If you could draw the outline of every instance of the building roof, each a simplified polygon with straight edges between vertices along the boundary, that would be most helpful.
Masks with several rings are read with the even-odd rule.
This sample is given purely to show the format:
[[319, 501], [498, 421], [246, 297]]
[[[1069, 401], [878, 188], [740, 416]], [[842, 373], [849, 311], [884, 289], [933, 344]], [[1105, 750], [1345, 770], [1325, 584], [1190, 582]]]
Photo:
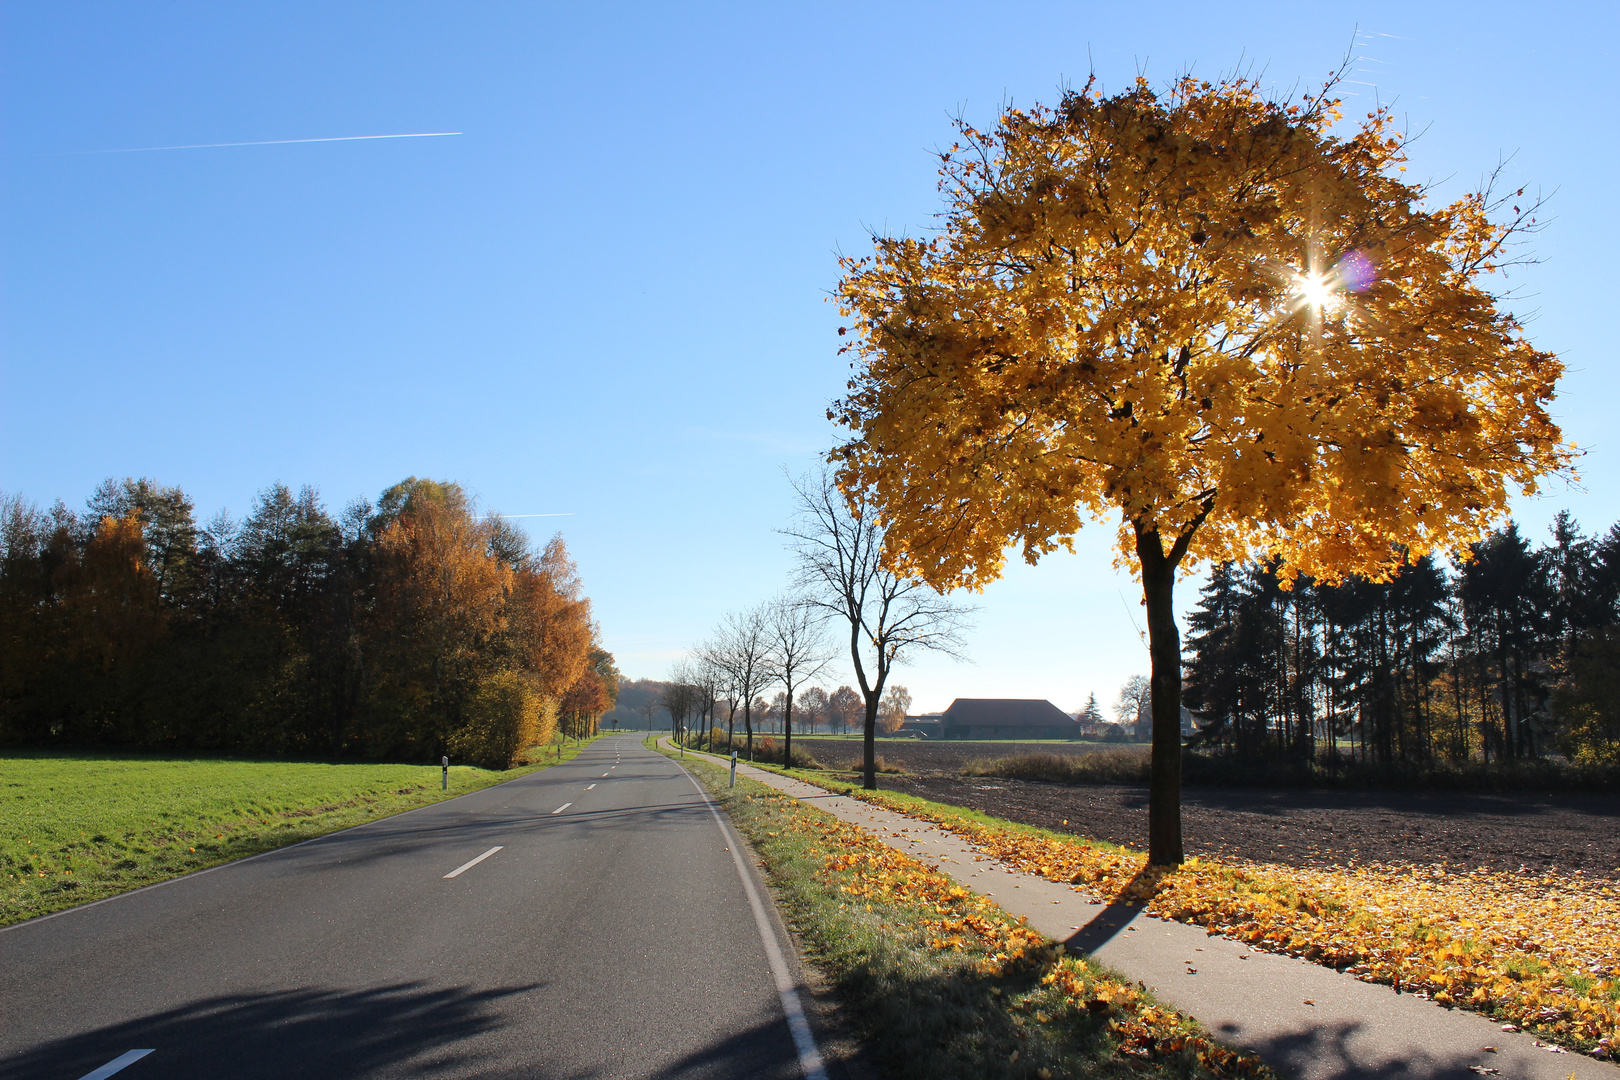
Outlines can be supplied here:
[[967, 699], [957, 698], [945, 711], [944, 718], [952, 724], [968, 726], [1039, 727], [1077, 726], [1077, 721], [1045, 699]]

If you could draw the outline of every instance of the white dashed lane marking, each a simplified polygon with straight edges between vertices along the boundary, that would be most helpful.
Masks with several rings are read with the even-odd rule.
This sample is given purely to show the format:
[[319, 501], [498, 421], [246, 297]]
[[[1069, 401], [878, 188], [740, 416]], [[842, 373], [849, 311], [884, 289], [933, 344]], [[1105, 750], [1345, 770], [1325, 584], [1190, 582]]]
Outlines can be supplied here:
[[559, 814], [572, 805], [572, 802], [568, 802], [559, 807], [555, 810], [551, 812], [552, 815]]
[[445, 875], [443, 879], [453, 879], [474, 866], [488, 858], [503, 848], [503, 846], [495, 846]]
[[584, 790], [588, 791], [594, 789], [595, 786], [598, 786], [594, 783], [587, 786]]
[[154, 1052], [152, 1049], [135, 1049], [127, 1052], [84, 1076], [80, 1080], [105, 1080], [134, 1062]]

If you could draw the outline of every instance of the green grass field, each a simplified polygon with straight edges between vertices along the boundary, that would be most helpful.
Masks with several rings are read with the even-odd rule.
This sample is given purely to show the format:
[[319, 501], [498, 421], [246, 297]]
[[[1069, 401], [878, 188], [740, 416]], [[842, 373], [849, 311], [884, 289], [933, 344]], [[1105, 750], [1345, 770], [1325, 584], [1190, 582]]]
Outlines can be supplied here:
[[[499, 772], [464, 766], [451, 766], [448, 792], [441, 792], [438, 766], [376, 763], [317, 763], [85, 751], [72, 753], [10, 750], [0, 752], [0, 925], [7, 925], [466, 793], [529, 773], [544, 765]], [[570, 760], [581, 747], [564, 747], [561, 760]]]

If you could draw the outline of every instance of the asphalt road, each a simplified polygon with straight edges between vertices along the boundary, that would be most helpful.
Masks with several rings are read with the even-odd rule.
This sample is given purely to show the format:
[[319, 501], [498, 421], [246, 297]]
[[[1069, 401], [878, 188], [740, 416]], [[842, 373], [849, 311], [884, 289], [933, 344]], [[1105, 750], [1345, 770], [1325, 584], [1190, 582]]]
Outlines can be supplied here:
[[[600, 739], [572, 761], [499, 786], [284, 850], [0, 932], [0, 1079], [82, 1080], [135, 1050], [151, 1050], [116, 1073], [120, 1080], [159, 1078], [587, 1077], [786, 1078], [802, 1075], [784, 1008], [729, 841], [690, 780], [675, 764], [626, 735]], [[499, 850], [452, 877], [445, 877], [498, 845]]]

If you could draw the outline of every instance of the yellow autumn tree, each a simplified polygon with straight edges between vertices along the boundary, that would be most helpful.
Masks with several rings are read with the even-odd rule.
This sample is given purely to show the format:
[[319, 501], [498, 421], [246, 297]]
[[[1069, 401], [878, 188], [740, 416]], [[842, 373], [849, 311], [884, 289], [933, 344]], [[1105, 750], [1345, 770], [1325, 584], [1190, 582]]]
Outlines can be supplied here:
[[1118, 554], [1142, 579], [1152, 658], [1153, 742], [1149, 850], [1153, 864], [1180, 863], [1180, 661], [1173, 582], [1199, 561], [1273, 556], [1290, 576], [1387, 578], [1405, 559], [1474, 541], [1520, 492], [1567, 463], [1569, 453], [1547, 411], [1561, 363], [1528, 343], [1485, 279], [1511, 261], [1510, 240], [1533, 224], [1533, 208], [1494, 200], [1489, 189], [1431, 208], [1426, 190], [1402, 180], [1403, 145], [1383, 110], [1342, 131], [1333, 89], [1292, 102], [1269, 100], [1253, 81], [1182, 79], [1161, 92], [1142, 80], [1113, 97], [1087, 86], [1054, 108], [1007, 109], [992, 132], [960, 124], [960, 142], [942, 155], [943, 226], [928, 239], [877, 237], [870, 257], [846, 260], [837, 296], [854, 334], [855, 375], [830, 415], [855, 433], [835, 454], [842, 487], [880, 512], [893, 565], [939, 588], [978, 587], [997, 576], [1012, 545], [1030, 562], [1071, 541], [1084, 519], [1118, 517]]
[[366, 739], [371, 752], [437, 757], [450, 735], [467, 722], [467, 708], [482, 678], [492, 673], [492, 648], [505, 626], [513, 571], [489, 553], [489, 521], [476, 514], [470, 500], [459, 486], [412, 478], [384, 493], [373, 554], [373, 597], [368, 614], [372, 655], [368, 675], [372, 708]]
[[904, 723], [912, 702], [908, 688], [897, 685], [890, 688], [882, 701], [878, 716], [877, 728], [883, 735], [890, 735], [899, 730]]

